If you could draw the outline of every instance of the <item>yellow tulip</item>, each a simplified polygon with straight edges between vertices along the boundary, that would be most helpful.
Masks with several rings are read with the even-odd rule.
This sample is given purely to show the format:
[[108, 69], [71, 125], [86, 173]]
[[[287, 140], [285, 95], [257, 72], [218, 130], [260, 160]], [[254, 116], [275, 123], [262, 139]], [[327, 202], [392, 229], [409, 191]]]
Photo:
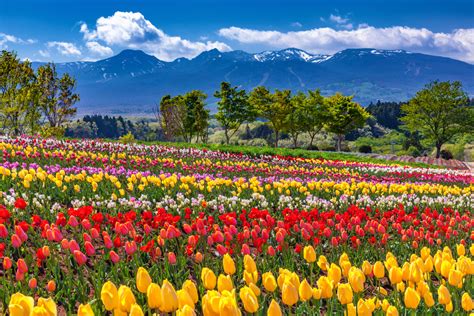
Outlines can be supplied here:
[[256, 264], [252, 257], [249, 255], [245, 255], [244, 258], [244, 269], [249, 272], [252, 273], [256, 272], [257, 270]]
[[449, 273], [448, 281], [450, 285], [460, 288], [462, 287], [463, 281], [463, 276], [462, 272], [456, 269], [451, 269]]
[[357, 305], [357, 315], [360, 316], [367, 316], [372, 315], [372, 313], [375, 308], [374, 304], [369, 299], [365, 300], [361, 298], [358, 302]]
[[402, 280], [402, 269], [398, 267], [392, 267], [389, 271], [389, 277], [391, 284], [397, 284], [401, 282]]
[[167, 313], [170, 313], [178, 309], [179, 303], [177, 294], [174, 288], [171, 283], [167, 280], [164, 280], [162, 285], [161, 288], [161, 301], [160, 310]]
[[440, 285], [438, 289], [438, 299], [439, 303], [445, 305], [449, 304], [450, 301], [451, 303], [451, 297], [450, 293], [448, 289], [445, 285]]
[[141, 308], [138, 304], [134, 303], [136, 304], [132, 304], [131, 307], [130, 311], [129, 316], [144, 316], [144, 314]]
[[418, 293], [413, 289], [410, 287], [408, 287], [405, 292], [404, 297], [404, 303], [407, 308], [416, 309], [418, 306], [420, 301], [420, 297]]
[[50, 316], [50, 315], [46, 309], [42, 306], [37, 306], [33, 308], [32, 313], [28, 316]]
[[130, 288], [126, 286], [122, 285], [121, 285], [118, 290], [119, 304], [120, 309], [129, 313], [131, 309], [131, 306], [136, 303], [136, 300], [134, 295]]
[[425, 293], [423, 297], [424, 301], [427, 306], [428, 307], [432, 307], [435, 303], [432, 293], [428, 291], [428, 292]]
[[310, 246], [305, 246], [303, 250], [303, 254], [304, 258], [308, 263], [312, 263], [316, 261], [316, 253], [314, 248], [312, 247], [314, 246], [308, 245]]
[[387, 308], [386, 315], [387, 316], [398, 316], [399, 314], [399, 313], [396, 307], [394, 306], [390, 306]]
[[318, 279], [317, 283], [318, 287], [321, 291], [321, 298], [325, 299], [330, 298], [333, 296], [333, 285], [331, 281], [327, 277], [323, 276], [322, 276]]
[[119, 307], [119, 299], [118, 292], [116, 287], [112, 282], [108, 281], [107, 282], [103, 284], [101, 291], [101, 300], [104, 305], [106, 310], [111, 311]]
[[322, 292], [321, 290], [317, 288], [313, 288], [313, 299], [319, 300], [320, 299], [321, 299]]
[[266, 291], [271, 292], [275, 291], [275, 290], [277, 286], [276, 280], [272, 273], [271, 272], [267, 272], [262, 274], [262, 281], [264, 288], [265, 286]]
[[364, 290], [365, 276], [363, 272], [359, 269], [354, 267], [352, 267], [349, 272], [349, 276], [348, 279], [351, 286], [354, 292], [357, 293], [361, 292]]
[[329, 265], [327, 259], [324, 255], [320, 255], [317, 263], [319, 267], [321, 270], [326, 271]]
[[421, 297], [425, 297], [423, 296], [430, 291], [428, 284], [424, 281], [420, 281], [417, 285], [416, 291], [417, 290], [418, 294], [419, 293]]
[[363, 260], [362, 266], [362, 270], [366, 276], [367, 276], [371, 275], [372, 271], [372, 266], [369, 262], [365, 260], [364, 262]]
[[233, 275], [236, 271], [236, 268], [234, 260], [233, 260], [229, 254], [225, 254], [223, 257], [223, 264], [224, 272], [229, 275]]
[[353, 292], [351, 287], [350, 284], [346, 283], [339, 284], [339, 285], [337, 289], [337, 297], [340, 303], [344, 305], [352, 302], [353, 298]]
[[328, 276], [329, 280], [333, 282], [333, 286], [334, 286], [339, 283], [339, 282], [341, 279], [341, 270], [338, 266], [333, 263], [331, 263], [330, 267], [328, 270]]
[[221, 294], [218, 292], [214, 290], [210, 290], [206, 292], [206, 293], [202, 298], [202, 311], [204, 316], [219, 316], [220, 314], [220, 310], [222, 302], [221, 299]]
[[248, 286], [254, 293], [257, 297], [261, 295], [261, 291], [259, 287], [253, 283], [250, 283]]
[[466, 311], [469, 312], [473, 309], [474, 302], [473, 301], [469, 294], [470, 293], [465, 292], [462, 296], [461, 301], [462, 308]]
[[348, 305], [347, 303], [347, 316], [356, 316], [357, 314], [356, 308], [354, 304], [353, 303], [349, 303]]
[[218, 309], [218, 315], [240, 316], [241, 312], [237, 305], [236, 299], [235, 296], [235, 290], [230, 291], [232, 292], [223, 292], [221, 296], [217, 305]]
[[136, 275], [136, 284], [138, 291], [142, 293], [146, 293], [149, 285], [152, 283], [151, 277], [146, 269], [142, 267], [139, 267], [139, 268]]
[[267, 316], [283, 316], [283, 314], [279, 305], [273, 298], [272, 300], [267, 311]]
[[93, 316], [95, 315], [90, 305], [88, 304], [80, 304], [79, 306], [77, 315], [80, 316]]
[[382, 263], [383, 262], [378, 261], [374, 264], [373, 268], [373, 272], [375, 277], [379, 279], [384, 277], [385, 275], [385, 269]]
[[285, 280], [282, 286], [282, 302], [286, 305], [291, 306], [297, 303], [298, 301], [298, 290], [293, 283], [286, 281]]
[[184, 307], [176, 311], [176, 316], [195, 316], [196, 314], [194, 309], [187, 305], [184, 306]]
[[241, 289], [239, 295], [241, 300], [243, 303], [245, 311], [249, 313], [254, 313], [258, 311], [259, 306], [257, 297], [251, 289], [247, 286], [246, 286], [242, 288]]
[[409, 280], [414, 283], [417, 283], [421, 281], [422, 279], [422, 272], [419, 266], [414, 262], [410, 264], [409, 273]]
[[178, 302], [178, 306], [180, 310], [181, 309], [186, 305], [190, 306], [193, 310], [195, 306], [193, 300], [189, 294], [186, 290], [184, 290], [182, 289], [177, 291]]
[[199, 298], [198, 291], [195, 283], [192, 281], [188, 279], [183, 284], [182, 289], [186, 290], [192, 299], [195, 304], [198, 302]]
[[449, 313], [451, 313], [453, 310], [453, 304], [451, 300], [447, 305], [446, 303], [445, 310]]
[[257, 271], [253, 272], [253, 273], [246, 270], [244, 270], [244, 279], [247, 285], [248, 285], [252, 283], [257, 283], [258, 281], [258, 273]]
[[459, 257], [460, 256], [464, 256], [466, 252], [465, 248], [463, 244], [459, 244], [457, 245], [456, 246], [456, 251]]
[[299, 296], [301, 300], [302, 301], [304, 302], [312, 298], [312, 288], [305, 278], [300, 284], [298, 292], [299, 292]]
[[231, 275], [226, 275], [220, 274], [218, 278], [217, 285], [218, 291], [222, 293], [224, 291], [230, 291], [234, 288], [232, 280], [230, 276]]
[[56, 304], [52, 298], [39, 298], [38, 301], [37, 306], [42, 307], [48, 312], [48, 315], [52, 316], [56, 316], [57, 314], [57, 308]]
[[31, 314], [33, 310], [34, 306], [34, 300], [32, 297], [23, 295], [23, 294], [17, 292], [11, 296], [10, 301], [8, 306], [10, 315], [13, 316], [27, 316]]
[[160, 307], [161, 301], [161, 289], [159, 285], [154, 283], [152, 283], [148, 286], [147, 293], [147, 300], [148, 306], [152, 309], [156, 309]]
[[216, 276], [213, 271], [206, 267], [204, 267], [201, 272], [201, 279], [205, 288], [208, 290], [211, 290], [215, 288], [216, 284]]
[[443, 260], [441, 264], [441, 274], [444, 278], [448, 278], [449, 274], [450, 271], [452, 266], [451, 262], [447, 260]]

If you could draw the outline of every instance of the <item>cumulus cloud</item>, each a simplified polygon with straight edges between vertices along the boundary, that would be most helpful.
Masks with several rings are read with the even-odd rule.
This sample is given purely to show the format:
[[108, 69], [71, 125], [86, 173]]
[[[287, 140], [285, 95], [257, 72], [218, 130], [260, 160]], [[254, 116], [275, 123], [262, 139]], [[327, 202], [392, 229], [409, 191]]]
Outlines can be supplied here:
[[91, 41], [86, 43], [86, 46], [91, 53], [98, 56], [103, 57], [110, 56], [113, 54], [113, 50], [110, 47], [104, 46], [99, 43], [95, 41]]
[[186, 57], [190, 58], [210, 49], [216, 48], [222, 51], [227, 51], [231, 49], [227, 44], [215, 41], [192, 41], [176, 36], [171, 36], [155, 26], [139, 12], [123, 12], [117, 11], [112, 16], [106, 17], [100, 17], [96, 22], [95, 28], [89, 29], [88, 25], [84, 23], [81, 24], [80, 30], [83, 35], [85, 41], [89, 41], [102, 42], [109, 46], [113, 46], [140, 49], [152, 54], [161, 59], [168, 61], [173, 60], [178, 57]]
[[81, 55], [81, 51], [77, 48], [75, 44], [69, 42], [65, 42], [53, 41], [47, 43], [47, 47], [50, 48], [56, 49], [61, 55], [68, 56], [79, 56]]
[[22, 39], [13, 35], [2, 33], [0, 33], [0, 48], [3, 49], [7, 48], [8, 47], [8, 43], [19, 44], [32, 44], [36, 43], [36, 40], [32, 39]]
[[332, 53], [347, 48], [404, 49], [419, 52], [450, 57], [474, 63], [474, 29], [458, 29], [448, 33], [433, 32], [425, 28], [414, 28], [403, 26], [396, 26], [384, 28], [377, 28], [366, 25], [361, 25], [355, 30], [338, 30], [327, 27], [300, 31], [286, 32], [259, 30], [236, 27], [223, 28], [218, 31], [219, 35], [227, 39], [237, 41], [244, 44], [258, 44], [276, 48], [296, 47], [314, 53]]
[[291, 23], [291, 26], [297, 28], [301, 28], [303, 26], [302, 23], [296, 21], [296, 22]]

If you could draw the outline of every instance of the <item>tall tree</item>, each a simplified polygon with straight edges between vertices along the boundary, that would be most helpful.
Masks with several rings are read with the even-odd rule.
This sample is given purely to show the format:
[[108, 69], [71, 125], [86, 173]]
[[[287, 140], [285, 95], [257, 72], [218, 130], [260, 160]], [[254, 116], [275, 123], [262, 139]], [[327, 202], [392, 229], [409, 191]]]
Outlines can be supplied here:
[[270, 93], [264, 86], [258, 86], [250, 94], [249, 101], [255, 108], [258, 112], [258, 116], [268, 120], [269, 123], [275, 134], [275, 147], [278, 147], [278, 143], [280, 132], [286, 127], [286, 117], [290, 112], [292, 108], [291, 103], [291, 90], [276, 90], [274, 94]]
[[305, 105], [307, 101], [306, 96], [303, 92], [299, 92], [291, 98], [291, 109], [285, 118], [285, 122], [284, 131], [289, 134], [293, 142], [293, 147], [296, 148], [297, 146], [298, 138], [301, 133], [304, 132], [305, 126], [304, 121], [306, 120]]
[[357, 103], [352, 101], [353, 96], [345, 96], [339, 93], [325, 99], [325, 106], [328, 115], [325, 127], [327, 131], [336, 134], [336, 147], [338, 151], [341, 151], [341, 146], [345, 135], [351, 131], [357, 128], [363, 127], [366, 121], [370, 116], [368, 112], [363, 107]]
[[37, 106], [38, 92], [36, 86], [36, 78], [30, 62], [26, 61], [22, 62], [14, 52], [3, 51], [0, 55], [0, 123], [2, 128], [8, 132], [17, 135], [26, 132], [35, 132], [39, 125], [39, 112]]
[[227, 144], [229, 144], [230, 140], [244, 122], [247, 121], [252, 120], [251, 110], [248, 101], [248, 97], [244, 89], [239, 91], [237, 87], [233, 87], [227, 82], [222, 82], [220, 91], [215, 92], [213, 97], [219, 98], [218, 105], [218, 111], [215, 116], [217, 120], [223, 128]]
[[321, 94], [319, 89], [312, 91], [308, 91], [308, 95], [302, 109], [300, 110], [303, 114], [301, 123], [303, 126], [303, 131], [308, 133], [310, 137], [310, 149], [313, 145], [314, 139], [317, 134], [322, 130], [326, 121], [328, 117], [327, 110], [325, 107], [325, 99]]
[[436, 148], [436, 158], [439, 158], [442, 145], [449, 141], [455, 136], [464, 133], [472, 132], [474, 129], [474, 108], [467, 106], [468, 102], [468, 98], [459, 81], [449, 82], [443, 82], [435, 81], [426, 85], [424, 89], [420, 90], [407, 104], [402, 105], [402, 111], [404, 114], [402, 120], [410, 131], [415, 132], [419, 132], [427, 139], [433, 142]]
[[186, 108], [183, 101], [181, 96], [173, 97], [167, 95], [161, 98], [159, 108], [160, 118], [160, 122], [164, 135], [166, 139], [171, 140], [178, 136], [182, 136], [186, 142], [188, 141], [184, 123], [186, 118]]
[[80, 99], [78, 94], [74, 92], [76, 80], [66, 73], [62, 77], [58, 77], [55, 65], [51, 63], [39, 67], [37, 71], [37, 83], [40, 94], [39, 101], [39, 105], [43, 114], [49, 123], [49, 127], [54, 128], [60, 127], [70, 118], [74, 116], [77, 110], [74, 106]]
[[206, 106], [205, 102], [207, 95], [199, 90], [193, 90], [183, 95], [183, 100], [186, 110], [186, 117], [184, 123], [185, 130], [190, 143], [195, 135], [197, 137], [196, 141], [204, 138], [207, 132], [209, 116], [209, 111], [204, 107]]

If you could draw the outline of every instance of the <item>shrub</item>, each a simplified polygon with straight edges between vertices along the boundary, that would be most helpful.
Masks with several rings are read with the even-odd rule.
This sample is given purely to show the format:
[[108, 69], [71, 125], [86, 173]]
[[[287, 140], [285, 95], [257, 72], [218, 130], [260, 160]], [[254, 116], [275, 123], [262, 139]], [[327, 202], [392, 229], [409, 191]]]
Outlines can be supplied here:
[[318, 151], [319, 150], [318, 146], [317, 146], [313, 144], [313, 145], [308, 146], [307, 149], [308, 150], [314, 151]]
[[358, 149], [359, 152], [362, 153], [372, 153], [372, 147], [369, 145], [361, 145]]
[[134, 135], [130, 132], [126, 133], [128, 134], [122, 135], [119, 139], [119, 141], [126, 144], [133, 142], [135, 139]]

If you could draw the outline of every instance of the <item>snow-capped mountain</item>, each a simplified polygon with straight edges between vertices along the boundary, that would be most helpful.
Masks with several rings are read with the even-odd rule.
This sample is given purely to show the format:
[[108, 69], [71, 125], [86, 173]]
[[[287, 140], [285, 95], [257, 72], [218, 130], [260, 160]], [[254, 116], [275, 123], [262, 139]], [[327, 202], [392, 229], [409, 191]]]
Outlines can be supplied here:
[[[296, 92], [319, 88], [323, 94], [332, 94], [338, 92], [354, 95], [356, 100], [364, 104], [378, 100], [403, 101], [409, 98], [425, 84], [433, 80], [460, 80], [470, 95], [474, 94], [474, 65], [448, 58], [408, 52], [401, 50], [359, 49], [347, 49], [331, 55], [312, 54], [295, 47], [277, 51], [269, 51], [253, 54], [238, 50], [227, 52], [221, 52], [216, 49], [204, 52], [192, 59], [180, 58], [170, 62], [165, 62], [143, 52], [135, 50], [126, 50], [112, 57], [94, 62], [77, 62], [56, 64], [59, 73], [68, 72], [77, 79], [77, 89], [81, 96], [80, 109], [111, 109], [115, 112], [132, 111], [151, 108], [164, 94], [178, 94], [194, 89], [200, 89], [208, 94], [210, 103], [214, 102], [212, 96], [223, 80], [249, 90], [259, 85], [264, 85], [272, 89], [290, 89]], [[36, 67], [42, 63], [32, 63]]]

